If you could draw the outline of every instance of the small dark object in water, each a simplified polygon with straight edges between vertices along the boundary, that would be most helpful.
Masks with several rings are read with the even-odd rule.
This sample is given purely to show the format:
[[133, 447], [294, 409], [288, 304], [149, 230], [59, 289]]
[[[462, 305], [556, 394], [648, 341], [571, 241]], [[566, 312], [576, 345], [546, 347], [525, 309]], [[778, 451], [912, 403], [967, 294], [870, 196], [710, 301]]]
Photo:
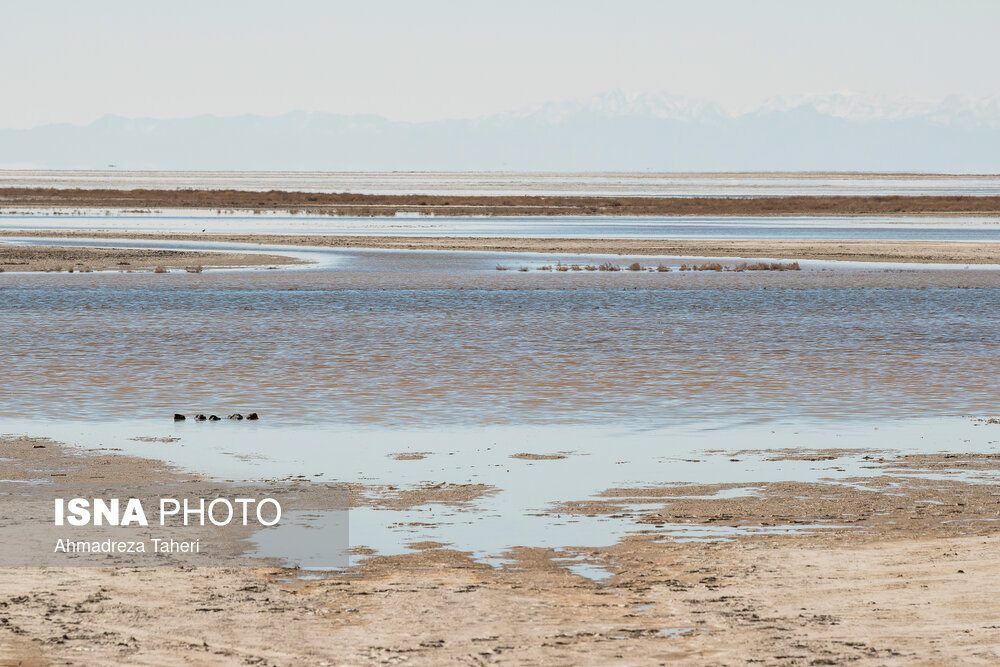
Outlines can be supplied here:
[[199, 414], [194, 417], [195, 421], [204, 421], [208, 418], [203, 414]]
[[186, 419], [185, 415], [179, 413], [175, 413], [173, 417], [174, 421], [183, 421]]
[[255, 412], [251, 412], [253, 413], [249, 413], [246, 417], [247, 420], [258, 420], [258, 414]]
[[228, 416], [228, 419], [233, 420], [240, 420], [244, 419], [243, 415], [239, 413], [235, 413]]
[[211, 415], [208, 419], [210, 421], [219, 421], [222, 419], [221, 418], [215, 415]]

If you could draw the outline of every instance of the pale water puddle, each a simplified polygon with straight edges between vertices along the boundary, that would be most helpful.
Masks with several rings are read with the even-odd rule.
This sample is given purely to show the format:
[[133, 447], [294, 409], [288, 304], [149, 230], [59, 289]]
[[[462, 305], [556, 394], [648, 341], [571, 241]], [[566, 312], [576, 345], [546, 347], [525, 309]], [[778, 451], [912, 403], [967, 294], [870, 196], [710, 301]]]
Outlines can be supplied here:
[[[1000, 427], [976, 424], [969, 418], [823, 423], [773, 424], [720, 429], [706, 423], [649, 431], [591, 427], [523, 427], [394, 429], [329, 426], [278, 427], [242, 422], [196, 423], [143, 420], [116, 422], [1, 420], [0, 432], [45, 436], [80, 447], [108, 449], [169, 462], [182, 468], [236, 481], [274, 480], [300, 476], [316, 481], [410, 488], [440, 484], [483, 484], [496, 490], [457, 506], [431, 503], [400, 509], [357, 507], [350, 511], [350, 546], [370, 548], [383, 555], [405, 553], [413, 542], [436, 541], [495, 565], [506, 564], [505, 551], [514, 546], [566, 549], [565, 565], [572, 571], [595, 578], [607, 575], [602, 566], [572, 552], [574, 547], [611, 546], [627, 534], [651, 527], [638, 525], [632, 513], [644, 510], [643, 502], [611, 517], [554, 512], [557, 503], [591, 499], [606, 489], [682, 484], [740, 484], [715, 494], [718, 498], [757, 495], [756, 483], [784, 481], [844, 480], [872, 475], [871, 463], [861, 457], [872, 453], [994, 452], [1000, 449]], [[796, 525], [749, 528], [660, 523], [656, 530], [677, 540], [725, 539], [748, 533], [785, 533], [825, 527]], [[854, 450], [825, 461], [776, 460], [784, 449], [807, 450], [843, 449]], [[552, 454], [563, 451], [565, 459], [524, 461], [511, 454]], [[969, 482], [997, 482], [976, 472], [965, 477]], [[134, 438], [178, 438], [172, 442], [138, 441]]]

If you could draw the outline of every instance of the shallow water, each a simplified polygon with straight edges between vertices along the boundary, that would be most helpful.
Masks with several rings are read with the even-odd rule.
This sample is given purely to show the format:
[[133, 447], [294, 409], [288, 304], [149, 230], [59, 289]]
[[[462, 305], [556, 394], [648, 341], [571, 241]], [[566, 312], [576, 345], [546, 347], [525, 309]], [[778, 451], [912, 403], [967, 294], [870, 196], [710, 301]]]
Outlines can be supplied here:
[[201, 211], [136, 213], [60, 211], [0, 212], [0, 229], [62, 229], [172, 232], [198, 232], [282, 234], [287, 233], [319, 234], [555, 238], [678, 239], [822, 239], [964, 241], [1000, 241], [1000, 219], [988, 217], [958, 217], [826, 218], [818, 217], [744, 218], [722, 217], [551, 217], [466, 217], [400, 216], [392, 218], [361, 218], [297, 215], [273, 213], [252, 216]]
[[[147, 274], [0, 274], [0, 357], [3, 385], [0, 432], [47, 436], [76, 445], [116, 449], [226, 478], [266, 480], [296, 475], [368, 485], [487, 484], [497, 491], [460, 505], [425, 504], [404, 509], [358, 508], [351, 511], [351, 542], [384, 554], [405, 552], [411, 542], [440, 541], [498, 565], [513, 545], [565, 548], [567, 568], [587, 576], [602, 577], [600, 566], [578, 559], [571, 547], [611, 544], [639, 528], [633, 515], [585, 517], [550, 511], [557, 501], [585, 500], [611, 486], [735, 482], [749, 495], [755, 482], [846, 478], [868, 475], [862, 455], [873, 450], [996, 451], [999, 433], [957, 415], [996, 413], [1000, 379], [992, 370], [1000, 350], [1000, 290], [991, 271], [929, 271], [918, 268], [804, 263], [805, 271], [776, 274], [497, 272], [497, 261], [537, 266], [553, 257], [460, 253], [298, 249], [320, 264], [296, 271]], [[740, 449], [857, 449], [834, 461], [767, 461], [764, 454], [731, 455]], [[172, 423], [173, 412], [225, 414], [258, 410], [263, 422]], [[676, 525], [657, 529], [678, 539], [720, 539], [739, 534], [737, 529]], [[520, 452], [566, 455], [556, 460], [511, 459]], [[136, 436], [180, 438], [175, 442], [140, 442]], [[394, 454], [427, 452], [423, 459], [397, 460]], [[777, 532], [809, 528], [775, 525]]]
[[[893, 420], [846, 420], [833, 424], [801, 420], [733, 428], [706, 421], [663, 429], [558, 426], [446, 427], [416, 430], [330, 425], [280, 426], [242, 422], [195, 423], [164, 420], [131, 420], [108, 422], [41, 421], [0, 418], [0, 432], [42, 435], [75, 445], [164, 460], [181, 467], [232, 480], [274, 480], [302, 475], [311, 480], [404, 488], [442, 483], [488, 485], [496, 490], [466, 503], [448, 505], [431, 502], [404, 508], [356, 507], [350, 511], [351, 544], [385, 554], [406, 553], [410, 544], [431, 540], [468, 552], [484, 562], [503, 565], [506, 551], [515, 546], [566, 548], [612, 545], [625, 536], [651, 527], [637, 522], [637, 515], [664, 502], [655, 499], [609, 515], [570, 514], [558, 511], [559, 503], [591, 499], [607, 489], [684, 484], [736, 483], [741, 487], [722, 491], [717, 498], [755, 494], [754, 484], [792, 480], [801, 482], [851, 480], [879, 473], [864, 456], [888, 450], [901, 453], [994, 452], [1000, 443], [1000, 427], [979, 425], [967, 418]], [[788, 525], [743, 528], [663, 523], [656, 532], [679, 540], [731, 538], [746, 533], [787, 533], [832, 526]], [[819, 450], [838, 449], [838, 459], [814, 461], [782, 459], [781, 450]], [[567, 568], [582, 575], [600, 579], [602, 568], [567, 556]], [[539, 454], [563, 453], [564, 459], [526, 460], [511, 457], [524, 452]], [[972, 470], [967, 481], [996, 484], [997, 480], [985, 473]], [[144, 442], [136, 437], [174, 439], [170, 442]], [[399, 454], [416, 454], [422, 458], [398, 459]], [[910, 472], [904, 475], [935, 478]]]
[[[810, 280], [807, 270], [790, 277], [720, 274], [698, 289], [670, 289], [672, 285], [710, 279], [681, 273], [602, 276], [498, 272], [483, 258], [434, 254], [438, 272], [409, 271], [405, 259], [427, 265], [427, 255], [396, 253], [353, 254], [326, 270], [260, 274], [140, 275], [112, 274], [1, 276], [0, 322], [6, 395], [0, 415], [104, 419], [201, 411], [222, 413], [256, 410], [276, 422], [434, 427], [446, 424], [595, 423], [651, 427], [708, 419], [752, 422], [798, 415], [826, 419], [864, 415], [883, 417], [968, 414], [995, 410], [1000, 377], [989, 371], [1000, 349], [1000, 288], [835, 288], [787, 284]], [[480, 267], [442, 272], [448, 261]], [[402, 266], [380, 271], [379, 266], [401, 257]]]

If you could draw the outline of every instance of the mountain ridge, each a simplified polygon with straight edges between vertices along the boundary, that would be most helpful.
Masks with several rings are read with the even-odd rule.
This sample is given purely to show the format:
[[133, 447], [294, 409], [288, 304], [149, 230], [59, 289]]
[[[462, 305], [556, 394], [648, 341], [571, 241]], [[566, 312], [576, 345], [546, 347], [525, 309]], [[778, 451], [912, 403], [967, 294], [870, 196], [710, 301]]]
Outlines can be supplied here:
[[120, 168], [162, 170], [489, 171], [913, 171], [964, 173], [1000, 172], [1000, 98], [949, 97], [935, 102], [840, 94], [767, 100], [753, 109], [735, 112], [709, 101], [661, 93], [630, 94], [612, 91], [588, 98], [550, 103], [480, 118], [415, 122], [390, 120], [377, 115], [295, 111], [275, 116], [248, 114], [232, 116], [201, 115], [176, 119], [130, 118], [108, 114], [84, 126], [62, 123], [23, 129], [0, 129], [0, 165], [60, 169]]

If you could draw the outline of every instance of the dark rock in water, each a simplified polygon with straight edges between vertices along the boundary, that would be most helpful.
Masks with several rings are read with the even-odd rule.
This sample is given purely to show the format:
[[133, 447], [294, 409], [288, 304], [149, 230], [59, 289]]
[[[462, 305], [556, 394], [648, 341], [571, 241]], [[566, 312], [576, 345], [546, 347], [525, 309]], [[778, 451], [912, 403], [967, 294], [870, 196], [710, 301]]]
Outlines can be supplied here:
[[215, 415], [211, 415], [208, 419], [210, 421], [217, 421], [221, 420], [221, 418]]
[[177, 413], [175, 413], [173, 417], [174, 421], [183, 421], [186, 419], [185, 415]]
[[198, 414], [193, 418], [197, 421], [204, 421], [208, 418], [203, 414]]
[[255, 412], [251, 412], [253, 413], [249, 413], [246, 417], [246, 419], [251, 420], [258, 420], [258, 414]]
[[240, 420], [244, 419], [243, 415], [239, 413], [235, 413], [228, 416], [228, 419], [233, 420]]

